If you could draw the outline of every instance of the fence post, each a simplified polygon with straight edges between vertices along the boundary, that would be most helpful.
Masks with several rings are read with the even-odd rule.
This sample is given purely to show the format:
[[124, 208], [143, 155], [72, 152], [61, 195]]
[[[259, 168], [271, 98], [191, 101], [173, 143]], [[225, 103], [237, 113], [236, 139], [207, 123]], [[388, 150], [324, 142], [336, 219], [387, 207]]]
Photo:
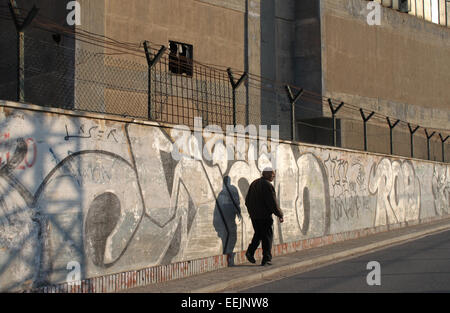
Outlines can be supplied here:
[[231, 86], [232, 86], [232, 91], [233, 111], [233, 126], [236, 126], [236, 89], [243, 83], [245, 79], [247, 79], [248, 74], [249, 73], [245, 72], [243, 74], [237, 82], [235, 82], [231, 68], [228, 68], [227, 71]]
[[332, 115], [332, 121], [333, 135], [332, 142], [333, 146], [336, 146], [337, 142], [336, 125], [336, 121], [335, 117], [339, 110], [343, 107], [344, 103], [345, 102], [341, 102], [336, 109], [333, 105], [332, 102], [332, 101], [329, 97], [328, 101], [329, 105]]
[[165, 45], [161, 47], [157, 54], [152, 59], [151, 51], [150, 53], [149, 48], [148, 41], [144, 41], [143, 44], [145, 52], [148, 65], [148, 119], [151, 120], [152, 118], [151, 112], [152, 108], [151, 97], [151, 71], [153, 67], [160, 59], [164, 53], [166, 49]]
[[439, 135], [441, 141], [442, 147], [442, 162], [445, 162], [445, 143], [448, 139], [450, 136], [450, 135], [448, 136], [444, 139], [441, 133]]
[[364, 123], [364, 151], [367, 151], [367, 122], [372, 118], [375, 113], [373, 110], [367, 118], [365, 115], [363, 109], [360, 109], [360, 113]]
[[39, 10], [34, 4], [33, 7], [24, 20], [20, 25], [18, 18], [19, 11], [15, 0], [10, 0], [8, 4], [16, 29], [17, 33], [17, 50], [18, 58], [17, 81], [17, 102], [25, 102], [25, 38], [25, 34], [24, 32], [27, 26], [29, 26], [32, 21], [37, 14]]
[[291, 137], [292, 141], [296, 141], [296, 136], [295, 117], [295, 103], [300, 99], [303, 94], [304, 90], [302, 89], [294, 96], [291, 89], [289, 85], [285, 86], [287, 93], [291, 106]]
[[431, 133], [431, 134], [430, 136], [427, 130], [428, 129], [424, 129], [427, 139], [427, 152], [428, 160], [430, 160], [430, 139], [434, 136], [436, 132]]
[[387, 121], [390, 128], [390, 154], [393, 155], [393, 129], [397, 126], [400, 121], [401, 120], [397, 120], [393, 125], [391, 122], [389, 118], [390, 117], [386, 117]]
[[410, 124], [411, 123], [408, 123], [408, 127], [410, 131], [411, 148], [411, 157], [414, 157], [414, 143], [413, 139], [414, 133], [421, 127], [419, 126], [418, 126], [413, 130]]

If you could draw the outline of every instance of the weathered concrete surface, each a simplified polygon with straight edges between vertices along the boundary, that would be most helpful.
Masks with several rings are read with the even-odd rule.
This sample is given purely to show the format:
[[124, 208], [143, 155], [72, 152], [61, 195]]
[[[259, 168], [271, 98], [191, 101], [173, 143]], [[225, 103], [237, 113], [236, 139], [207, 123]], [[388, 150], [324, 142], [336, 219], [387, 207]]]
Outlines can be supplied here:
[[[377, 112], [406, 119], [410, 122], [426, 126], [432, 123], [438, 128], [447, 128], [450, 92], [448, 85], [450, 78], [450, 33], [448, 28], [387, 8], [382, 7], [381, 25], [369, 26], [367, 22], [367, 1], [355, 0], [321, 0], [322, 43], [323, 95], [336, 98], [342, 95], [342, 100], [354, 104], [362, 103], [362, 106], [374, 104], [382, 109]], [[441, 110], [442, 118], [431, 110]]]
[[[244, 24], [245, 0], [222, 1], [174, 0], [161, 1], [157, 0], [136, 0], [131, 2], [120, 0], [105, 1], [105, 11], [97, 10], [105, 24], [105, 35], [119, 41], [139, 44], [144, 40], [149, 40], [154, 47], [160, 45], [168, 45], [169, 40], [187, 43], [194, 46], [194, 57], [197, 61], [240, 69], [244, 69]], [[138, 62], [145, 63], [145, 58], [130, 57]], [[87, 23], [96, 22], [91, 18]]]
[[[1, 101], [0, 114], [1, 148], [0, 189], [0, 289], [4, 291], [19, 290], [50, 283], [64, 283], [69, 272], [67, 265], [74, 261], [79, 263], [83, 279], [159, 265], [191, 260], [245, 250], [252, 236], [252, 228], [244, 203], [249, 184], [260, 175], [261, 169], [269, 164], [266, 154], [258, 154], [255, 162], [250, 153], [246, 159], [229, 161], [224, 158], [223, 136], [203, 136], [205, 149], [211, 157], [200, 156], [196, 159], [185, 157], [178, 161], [172, 157], [174, 139], [187, 139], [191, 156], [199, 144], [198, 137], [177, 128], [163, 128], [148, 122], [115, 121], [93, 116], [78, 117], [67, 111], [59, 113], [26, 110], [13, 103]], [[414, 222], [448, 215], [450, 196], [450, 166], [446, 164], [355, 152], [315, 146], [281, 143], [272, 147], [272, 153], [278, 152], [272, 165], [278, 169], [274, 185], [286, 217], [284, 225], [274, 224], [275, 244], [282, 244], [352, 231]], [[247, 146], [245, 152], [254, 151]]]
[[[132, 116], [148, 116], [147, 85], [147, 66], [142, 47], [138, 48], [142, 41], [149, 40], [155, 49], [171, 40], [194, 44], [194, 60], [207, 64], [214, 64], [262, 76], [268, 80], [263, 84], [253, 75], [250, 83], [252, 87], [242, 85], [237, 91], [237, 118], [239, 123], [266, 124], [279, 123], [283, 138], [290, 138], [290, 110], [284, 88], [274, 91], [273, 81], [292, 84], [331, 98], [349, 103], [418, 125], [443, 129], [448, 128], [450, 113], [447, 101], [450, 95], [446, 83], [450, 81], [449, 58], [449, 29], [388, 8], [382, 8], [381, 26], [369, 26], [366, 22], [368, 1], [360, 0], [171, 0], [166, 1], [150, 0], [125, 1], [121, 0], [80, 0], [82, 25], [75, 27], [80, 40], [84, 31], [112, 38], [120, 42], [134, 44], [135, 49], [141, 49], [141, 56], [129, 55], [106, 55], [115, 51], [63, 37], [59, 45], [71, 49], [80, 48], [63, 58], [70, 65], [76, 64], [75, 70], [63, 71], [60, 66], [56, 66], [67, 79], [61, 80], [48, 78], [49, 71], [54, 71], [55, 64], [63, 62], [55, 49], [35, 49], [29, 40], [24, 55], [40, 57], [27, 58], [29, 66], [38, 59], [44, 69], [42, 75], [27, 74], [26, 101], [36, 104], [107, 112]], [[3, 60], [12, 66], [0, 78], [0, 93], [2, 99], [16, 99], [16, 50], [0, 51]], [[304, 97], [296, 109], [297, 119], [329, 117], [330, 113], [327, 103], [321, 104]], [[35, 0], [41, 14], [63, 23], [67, 14], [66, 1]], [[0, 21], [5, 37], [5, 46], [16, 47], [16, 34], [12, 21]], [[54, 43], [51, 34], [35, 28], [29, 28], [26, 37]], [[358, 137], [354, 142], [352, 133], [341, 133], [342, 137], [351, 147], [359, 145]], [[346, 118], [360, 119], [358, 112], [353, 116], [350, 110], [342, 110]], [[30, 10], [31, 4], [24, 0], [18, 2], [19, 6]], [[119, 98], [128, 100], [123, 106], [116, 103]], [[170, 105], [164, 108], [168, 112], [172, 109]], [[385, 1], [388, 5], [397, 1]], [[126, 77], [118, 82], [117, 77]], [[389, 144], [385, 139], [382, 146]]]

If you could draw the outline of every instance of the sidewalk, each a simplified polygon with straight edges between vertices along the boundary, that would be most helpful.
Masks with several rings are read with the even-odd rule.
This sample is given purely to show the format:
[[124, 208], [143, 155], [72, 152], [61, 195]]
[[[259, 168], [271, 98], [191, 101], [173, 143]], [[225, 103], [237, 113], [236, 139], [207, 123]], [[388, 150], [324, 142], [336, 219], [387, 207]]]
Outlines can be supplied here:
[[248, 287], [284, 277], [314, 269], [323, 266], [335, 263], [381, 249], [424, 237], [441, 231], [450, 231], [450, 217], [440, 221], [407, 227], [387, 232], [381, 233], [322, 247], [309, 249], [273, 258], [273, 265], [262, 267], [258, 258], [256, 264], [246, 263], [191, 277], [125, 290], [126, 293], [198, 293], [221, 292], [236, 292], [241, 288]]

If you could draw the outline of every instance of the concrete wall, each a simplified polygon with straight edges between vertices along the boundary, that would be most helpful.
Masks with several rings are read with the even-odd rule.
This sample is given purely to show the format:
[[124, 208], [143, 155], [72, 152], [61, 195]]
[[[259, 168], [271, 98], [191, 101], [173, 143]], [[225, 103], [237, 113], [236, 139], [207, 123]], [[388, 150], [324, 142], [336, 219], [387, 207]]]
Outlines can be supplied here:
[[[323, 92], [324, 96], [336, 98], [356, 105], [360, 104], [369, 109], [373, 107], [378, 112], [427, 127], [448, 128], [450, 91], [447, 86], [450, 79], [450, 31], [446, 28], [388, 8], [382, 7], [381, 25], [368, 26], [366, 19], [368, 11], [366, 7], [368, 1], [356, 0], [325, 0], [321, 1]], [[324, 108], [324, 112], [328, 114], [329, 110]]]
[[[367, 25], [367, 0], [326, 0], [278, 1], [261, 1], [261, 74], [278, 82], [285, 82], [311, 90], [321, 95], [370, 110], [424, 127], [447, 129], [450, 120], [449, 99], [447, 83], [450, 79], [450, 62], [449, 32], [447, 28], [386, 7], [381, 8], [381, 26], [371, 26]], [[262, 122], [269, 124], [275, 120], [279, 121], [284, 139], [289, 137], [290, 118], [289, 105], [282, 90], [274, 100], [274, 92], [262, 91]], [[299, 121], [312, 122], [321, 127], [320, 117], [332, 117], [327, 102], [322, 104], [304, 97], [296, 106], [296, 116]], [[370, 125], [369, 136], [379, 139], [375, 145], [369, 144], [370, 151], [386, 153], [390, 140], [386, 141], [385, 130], [386, 125]], [[347, 127], [343, 127], [340, 134], [344, 147], [357, 148], [362, 142], [362, 127]], [[356, 125], [361, 119], [358, 110], [344, 109], [337, 116]], [[319, 128], [311, 136], [304, 137], [311, 132], [303, 128], [302, 140], [312, 141], [323, 131]], [[426, 145], [417, 146], [417, 155], [426, 156]], [[398, 149], [398, 155], [410, 156], [409, 148], [406, 144], [404, 149]], [[392, 6], [393, 1], [384, 1], [384, 5]], [[438, 153], [435, 159], [442, 159]]]
[[[231, 1], [209, 0], [188, 0], [153, 1], [143, 0], [129, 2], [120, 0], [110, 1], [80, 0], [82, 24], [77, 29], [79, 38], [83, 40], [84, 31], [105, 36], [120, 42], [129, 44], [139, 51], [130, 54], [114, 55], [117, 51], [80, 42], [76, 42], [79, 49], [76, 56], [77, 61], [76, 107], [84, 110], [113, 113], [144, 118], [148, 116], [147, 107], [147, 63], [142, 45], [143, 40], [149, 41], [152, 49], [159, 49], [162, 44], [168, 47], [170, 41], [177, 41], [193, 45], [194, 60], [202, 64], [217, 66], [223, 69], [230, 67], [236, 72], [246, 71], [256, 75], [261, 75], [260, 53], [261, 49], [260, 0], [235, 0]], [[248, 86], [242, 85], [237, 91], [237, 118], [239, 123], [261, 124], [261, 90], [255, 89], [249, 90]], [[177, 81], [184, 80], [186, 85], [209, 83], [208, 73], [212, 75], [209, 68], [198, 66], [193, 79], [168, 73], [167, 77]], [[123, 107], [117, 99], [127, 99], [127, 105]], [[161, 108], [166, 113], [175, 109], [169, 106]], [[174, 116], [186, 113], [174, 112]], [[157, 65], [155, 71], [161, 70]]]
[[[171, 155], [175, 143], [188, 142], [187, 155], [195, 152], [199, 136], [176, 128], [165, 128], [151, 123], [113, 120], [97, 115], [76, 116], [69, 111], [42, 112], [35, 106], [21, 107], [14, 103], [1, 101], [0, 106], [0, 158], [0, 290], [9, 291], [65, 282], [70, 262], [79, 262], [82, 279], [96, 277], [148, 267], [197, 259], [245, 250], [252, 236], [252, 227], [244, 203], [249, 183], [260, 176], [260, 170], [270, 163], [268, 150], [261, 149], [256, 155], [248, 146], [242, 151], [248, 157], [231, 161], [224, 159], [224, 148], [219, 135], [202, 137], [207, 154], [194, 159], [186, 157], [177, 162]], [[285, 213], [285, 224], [274, 224], [275, 245], [351, 231], [420, 222], [425, 219], [448, 216], [450, 200], [450, 168], [448, 164], [390, 157], [322, 147], [275, 142], [269, 145], [271, 153], [277, 152], [273, 164], [277, 169], [277, 177], [274, 183], [281, 207]], [[243, 219], [237, 218], [240, 210]]]
[[[155, 0], [137, 0], [133, 1], [113, 0], [105, 2], [105, 8], [103, 17], [105, 22], [105, 35], [122, 42], [136, 43], [138, 47], [143, 40], [147, 40], [156, 45], [163, 45], [168, 46], [169, 40], [187, 43], [194, 46], [194, 58], [200, 62], [214, 64], [244, 70], [244, 43], [245, 1], [218, 1], [178, 0], [161, 1]], [[146, 59], [140, 58], [141, 63], [146, 63]]]
[[[144, 40], [149, 40], [156, 49], [160, 43], [166, 45], [170, 39], [194, 44], [194, 56], [197, 61], [248, 71], [253, 74], [269, 78], [269, 82], [261, 83], [253, 79], [250, 86], [241, 85], [237, 98], [238, 122], [254, 124], [280, 124], [283, 138], [290, 138], [290, 109], [284, 88], [273, 89], [273, 81], [293, 84], [332, 98], [357, 105], [425, 127], [448, 128], [450, 113], [448, 106], [449, 91], [446, 84], [449, 79], [449, 29], [388, 8], [382, 8], [382, 25], [369, 27], [366, 22], [366, 0], [316, 0], [312, 1], [236, 0], [231, 1], [211, 0], [131, 1], [81, 0], [81, 24], [77, 29], [79, 37], [82, 31], [108, 36], [122, 42], [134, 43], [136, 48]], [[58, 49], [48, 49], [38, 58], [27, 60], [43, 64], [45, 75], [35, 75], [31, 72], [26, 94], [30, 103], [94, 111], [105, 111], [122, 115], [147, 117], [147, 72], [145, 58], [128, 55], [103, 55], [114, 51], [65, 38], [60, 45], [70, 48], [80, 48], [72, 55], [62, 56]], [[323, 107], [315, 101], [309, 101], [304, 97], [298, 104], [296, 110], [297, 120], [331, 115], [327, 104]], [[36, 2], [42, 13], [64, 24], [67, 1], [42, 0]], [[9, 83], [1, 85], [0, 96], [4, 99], [15, 99], [15, 73], [7, 69], [0, 80]], [[0, 52], [9, 68], [15, 68], [15, 49]], [[52, 34], [33, 29], [29, 35], [53, 43]], [[16, 45], [11, 21], [6, 21], [11, 33], [10, 46]], [[48, 78], [55, 74], [64, 75], [67, 80]], [[359, 120], [358, 112], [343, 117]], [[69, 70], [57, 65], [65, 61]], [[31, 54], [45, 49], [29, 49]], [[126, 107], [120, 104], [124, 100], [128, 101]], [[65, 58], [56, 62], [56, 56]]]
[[[295, 80], [295, 85], [318, 94], [323, 94], [322, 84], [323, 77], [322, 68], [322, 51], [324, 43], [321, 32], [322, 26], [320, 15], [321, 6], [320, 1], [297, 1], [295, 10], [296, 14], [295, 43], [295, 70], [294, 74]], [[313, 118], [322, 117], [322, 107], [316, 103], [302, 100], [301, 105], [297, 105], [297, 119]]]
[[[291, 120], [290, 113], [291, 109], [284, 86], [288, 84], [301, 87], [319, 94], [322, 92], [321, 44], [320, 23], [320, 6], [318, 1], [297, 1], [287, 0], [283, 1], [267, 0], [261, 0], [261, 76], [270, 80], [262, 91], [261, 112], [261, 124], [269, 124], [276, 123], [280, 124], [280, 133], [283, 138], [291, 138], [290, 131]], [[296, 104], [296, 119], [316, 118], [322, 116], [322, 107], [304, 98]]]

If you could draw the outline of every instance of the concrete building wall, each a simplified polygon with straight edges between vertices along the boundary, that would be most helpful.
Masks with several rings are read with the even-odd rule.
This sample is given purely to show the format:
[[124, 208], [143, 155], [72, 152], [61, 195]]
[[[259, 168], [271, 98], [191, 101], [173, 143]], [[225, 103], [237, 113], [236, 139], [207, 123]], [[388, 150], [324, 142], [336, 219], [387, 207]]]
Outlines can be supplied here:
[[[285, 215], [285, 224], [274, 223], [275, 244], [288, 244], [299, 240], [317, 238], [352, 231], [418, 223], [429, 218], [442, 218], [448, 215], [450, 202], [450, 168], [448, 164], [300, 144], [270, 142], [254, 151], [256, 140], [240, 138], [245, 145], [236, 151], [235, 160], [227, 160], [224, 143], [234, 142], [238, 137], [207, 133], [193, 133], [148, 122], [135, 123], [130, 120], [112, 120], [112, 116], [86, 115], [78, 116], [69, 111], [56, 110], [44, 112], [37, 106], [22, 106], [10, 102], [0, 101], [1, 154], [0, 191], [0, 290], [7, 291], [25, 289], [40, 285], [64, 283], [74, 263], [80, 265], [80, 280], [127, 271], [242, 251], [246, 249], [252, 235], [252, 227], [244, 202], [249, 184], [260, 175], [260, 170], [270, 164], [278, 170], [274, 186]], [[175, 159], [175, 151], [185, 155]], [[203, 155], [197, 147], [205, 147]]]
[[[274, 90], [274, 82], [287, 83], [305, 88], [319, 94], [353, 104], [424, 127], [447, 128], [450, 114], [446, 100], [450, 96], [446, 83], [450, 78], [448, 73], [449, 37], [448, 29], [383, 6], [381, 26], [367, 26], [367, 1], [359, 0], [344, 1], [240, 0], [227, 1], [213, 0], [127, 1], [80, 0], [81, 24], [77, 29], [79, 40], [87, 32], [132, 44], [141, 51], [141, 57], [129, 55], [108, 55], [114, 51], [80, 41], [64, 40], [61, 45], [76, 49], [68, 67], [76, 65], [75, 70], [65, 72], [70, 78], [64, 83], [45, 80], [42, 75], [33, 77], [33, 86], [45, 83], [48, 99], [51, 105], [147, 118], [147, 85], [148, 75], [141, 42], [148, 39], [155, 49], [171, 40], [194, 44], [194, 60], [207, 64], [215, 64], [224, 68], [231, 67], [236, 71], [246, 71], [270, 79], [261, 84], [253, 75], [249, 84], [242, 85], [237, 92], [237, 121], [241, 124], [279, 124], [283, 138], [290, 138], [290, 108], [284, 89]], [[330, 117], [329, 108], [303, 98], [296, 106], [297, 120]], [[67, 13], [65, 0], [54, 5], [52, 1], [44, 0], [38, 3], [43, 13], [54, 17], [63, 24]], [[39, 94], [44, 88], [26, 91], [32, 102], [40, 104]], [[47, 53], [51, 57], [43, 58], [46, 67], [51, 68], [55, 50]], [[42, 34], [39, 39], [53, 41], [51, 34], [33, 30]], [[5, 92], [12, 95], [16, 90], [12, 82]], [[347, 115], [343, 118], [360, 119], [357, 111], [353, 116]], [[12, 71], [8, 71], [7, 80], [14, 80]], [[15, 62], [9, 53], [9, 64]], [[191, 84], [189, 77], [184, 79], [187, 85]], [[126, 99], [127, 105], [120, 105]], [[168, 75], [176, 79], [178, 75]]]
[[[295, 85], [318, 94], [323, 94], [322, 52], [325, 44], [322, 33], [321, 7], [320, 1], [298, 1], [296, 4], [296, 20], [295, 43]], [[302, 105], [315, 110], [313, 111], [301, 111], [301, 115], [296, 118], [320, 117], [322, 114], [321, 107], [313, 103], [307, 103]]]
[[[385, 1], [381, 10], [381, 26], [371, 26], [367, 25], [367, 0], [316, 1], [297, 1], [293, 4], [289, 1], [262, 1], [262, 44], [261, 65], [262, 75], [279, 82], [289, 83], [312, 91], [325, 97], [363, 108], [368, 112], [372, 110], [395, 119], [430, 128], [448, 129], [450, 118], [449, 96], [447, 84], [449, 80], [449, 33], [447, 28], [389, 8], [397, 5], [396, 1]], [[280, 121], [283, 138], [289, 138], [290, 120], [290, 107], [282, 90], [275, 102], [271, 92], [263, 91], [262, 110], [263, 122]], [[316, 118], [332, 116], [327, 102], [320, 104], [307, 98], [298, 102], [296, 106], [296, 120], [318, 125], [329, 124], [326, 120], [320, 121]], [[369, 127], [369, 135], [384, 140], [371, 147], [371, 151], [385, 153], [390, 141], [386, 140], [385, 121], [379, 121]], [[341, 132], [343, 147], [358, 148], [363, 137], [362, 127], [347, 128], [343, 125]], [[354, 120], [352, 124], [360, 124], [359, 110], [340, 110], [339, 118]], [[306, 133], [310, 133], [310, 127], [299, 125], [300, 137], [307, 141], [318, 136], [324, 130], [316, 128], [315, 134], [306, 138]], [[416, 155], [426, 155], [426, 145], [417, 144]], [[410, 156], [410, 149], [398, 149], [398, 154]], [[409, 139], [409, 132], [403, 128], [403, 132]], [[440, 145], [438, 140], [431, 145]], [[354, 133], [344, 132], [353, 129]]]
[[322, 43], [323, 96], [336, 98], [340, 100], [365, 107], [386, 115], [395, 117], [427, 127], [448, 128], [450, 92], [447, 85], [450, 80], [450, 34], [449, 29], [382, 6], [381, 25], [369, 26], [366, 21], [367, 14], [366, 1], [355, 0], [321, 1]]
[[[92, 111], [107, 112], [145, 118], [149, 116], [147, 98], [147, 64], [142, 43], [146, 39], [155, 52], [162, 45], [168, 47], [170, 40], [193, 45], [193, 59], [200, 64], [216, 66], [222, 69], [232, 68], [235, 73], [245, 71], [257, 75], [261, 74], [260, 54], [261, 48], [260, 1], [250, 0], [219, 1], [213, 0], [188, 0], [152, 1], [142, 0], [129, 2], [123, 1], [103, 1], [81, 0], [80, 4], [82, 8], [82, 23], [77, 29], [79, 38], [83, 39], [83, 35], [86, 31], [112, 38], [118, 42], [127, 43], [139, 51], [133, 53], [116, 55], [117, 51], [100, 48], [81, 42], [78, 47], [84, 50], [77, 51], [77, 76], [78, 80], [76, 102], [78, 108]], [[243, 85], [237, 91], [237, 123], [261, 124], [261, 100], [260, 90]], [[210, 84], [214, 79], [208, 76], [210, 69], [199, 65], [193, 78], [172, 74], [167, 70], [161, 74], [163, 78], [172, 81], [182, 80], [186, 86]], [[128, 99], [128, 103], [125, 107], [120, 105], [116, 99]], [[186, 112], [174, 110], [173, 115], [182, 115]], [[163, 108], [166, 115], [169, 108]], [[92, 80], [100, 83], [92, 85]], [[160, 71], [157, 64], [155, 71]]]
[[261, 43], [260, 54], [260, 74], [264, 79], [261, 90], [261, 99], [260, 103], [261, 111], [261, 124], [267, 125], [280, 124], [280, 133], [283, 138], [289, 138], [289, 128], [283, 126], [288, 126], [290, 122], [289, 114], [290, 110], [286, 100], [287, 98], [284, 89], [280, 89], [276, 82], [281, 82], [294, 84], [295, 76], [293, 70], [295, 66], [294, 59], [295, 25], [295, 1], [286, 1], [262, 0], [260, 5], [261, 9], [260, 24], [260, 39]]
[[[194, 58], [200, 62], [244, 70], [244, 25], [245, 1], [226, 1], [170, 0], [166, 1], [148, 0], [139, 0], [131, 1], [113, 0], [105, 2], [105, 35], [122, 42], [135, 43], [137, 47], [142, 41], [147, 40], [156, 46], [161, 45], [168, 46], [170, 40], [194, 45]], [[139, 62], [146, 63], [145, 58], [139, 58]]]
[[[75, 75], [76, 79], [75, 84], [75, 108], [80, 110], [101, 111], [106, 110], [105, 91], [98, 88], [93, 82], [101, 82], [105, 80], [105, 62], [104, 57], [105, 49], [101, 44], [97, 45], [90, 44], [86, 41], [77, 40], [75, 55], [76, 60]], [[78, 0], [81, 10], [80, 15], [81, 25], [75, 26], [78, 39], [84, 38], [78, 34], [80, 31], [88, 32], [92, 34], [105, 35], [105, 0], [99, 0], [95, 1], [87, 0]]]

